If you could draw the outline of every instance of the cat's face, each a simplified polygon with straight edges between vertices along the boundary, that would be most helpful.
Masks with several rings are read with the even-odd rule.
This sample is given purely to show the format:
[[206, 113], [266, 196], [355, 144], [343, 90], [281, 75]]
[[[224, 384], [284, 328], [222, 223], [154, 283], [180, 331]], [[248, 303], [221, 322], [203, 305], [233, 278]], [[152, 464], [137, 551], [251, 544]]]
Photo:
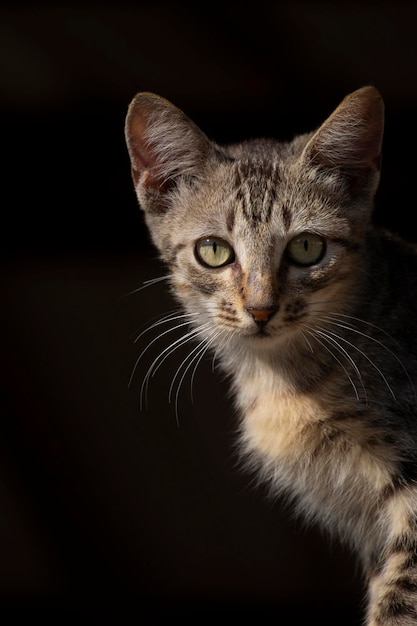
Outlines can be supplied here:
[[336, 312], [352, 295], [354, 282], [360, 280], [360, 258], [378, 179], [382, 129], [382, 105], [376, 90], [365, 88], [349, 97], [316, 133], [298, 138], [290, 144], [259, 140], [227, 148], [217, 147], [180, 111], [162, 99], [148, 94], [139, 95], [131, 106], [127, 121], [127, 137], [137, 194], [154, 241], [171, 272], [173, 291], [191, 317], [193, 324], [214, 343], [236, 342], [264, 350], [298, 336], [308, 340], [309, 327], [330, 308]]
[[353, 278], [358, 272], [355, 261], [361, 241], [357, 227], [347, 219], [346, 213], [335, 200], [337, 196], [331, 177], [311, 186], [296, 161], [280, 160], [277, 153], [274, 168], [269, 161], [245, 159], [221, 162], [210, 168], [210, 182], [184, 191], [175, 210], [157, 218], [165, 225], [158, 228], [158, 246], [171, 271], [173, 291], [188, 312], [193, 314], [197, 325], [207, 324], [207, 331], [220, 330], [219, 339], [242, 342], [265, 349], [309, 327], [314, 316], [325, 311], [329, 304], [337, 311], [339, 297], [345, 298]]

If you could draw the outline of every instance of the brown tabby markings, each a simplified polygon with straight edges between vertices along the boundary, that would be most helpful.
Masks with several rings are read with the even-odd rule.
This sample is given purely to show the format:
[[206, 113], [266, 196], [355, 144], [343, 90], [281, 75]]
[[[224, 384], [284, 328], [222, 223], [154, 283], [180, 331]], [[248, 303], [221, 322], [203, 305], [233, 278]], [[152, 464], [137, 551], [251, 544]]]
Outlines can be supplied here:
[[[181, 367], [196, 367], [208, 347], [230, 377], [240, 417], [239, 430], [242, 453], [275, 493], [283, 492], [291, 498], [297, 511], [340, 537], [357, 552], [368, 586], [367, 626], [409, 626], [417, 624], [417, 414], [414, 384], [417, 380], [417, 250], [389, 233], [378, 231], [371, 223], [374, 196], [379, 182], [383, 125], [383, 102], [376, 88], [366, 87], [350, 94], [316, 131], [285, 144], [272, 140], [256, 140], [225, 147], [213, 143], [177, 108], [155, 94], [138, 94], [131, 104], [126, 121], [126, 135], [136, 193], [152, 237], [171, 274], [171, 288], [185, 310], [179, 329], [190, 319], [190, 329], [155, 359], [144, 379], [145, 384], [170, 352], [194, 338], [199, 342], [174, 375], [182, 383]], [[229, 262], [220, 267], [200, 262], [197, 243], [203, 237], [218, 237], [234, 249]], [[308, 259], [310, 235], [322, 237], [324, 253], [318, 258]], [[307, 261], [293, 254], [302, 233]]]
[[235, 210], [234, 208], [230, 210], [229, 211], [227, 215], [226, 222], [228, 232], [231, 233], [233, 230], [235, 219]]
[[223, 322], [228, 323], [231, 327], [235, 326], [238, 319], [237, 315], [237, 311], [233, 304], [228, 302], [224, 298], [221, 302], [221, 310], [219, 316]]
[[[268, 161], [264, 161], [255, 164], [249, 160], [243, 160], [235, 166], [235, 176], [236, 200], [240, 204], [245, 218], [255, 226], [257, 222], [264, 223], [269, 222], [276, 198], [275, 191], [278, 184], [279, 186], [279, 174], [276, 165]], [[266, 181], [265, 186], [261, 188], [255, 198], [253, 192], [259, 185], [259, 181]]]
[[284, 227], [287, 231], [289, 231], [291, 226], [292, 219], [291, 212], [287, 205], [282, 206], [282, 219]]
[[289, 303], [285, 306], [285, 315], [282, 319], [286, 322], [291, 322], [295, 321], [308, 313], [306, 312], [307, 306], [306, 302], [299, 299], [297, 299], [293, 302]]

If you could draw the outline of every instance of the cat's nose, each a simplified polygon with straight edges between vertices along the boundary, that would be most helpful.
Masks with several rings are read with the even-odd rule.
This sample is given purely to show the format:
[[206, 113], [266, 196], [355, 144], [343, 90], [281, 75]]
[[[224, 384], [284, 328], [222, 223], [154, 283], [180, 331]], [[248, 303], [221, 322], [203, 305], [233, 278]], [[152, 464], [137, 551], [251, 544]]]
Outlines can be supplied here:
[[278, 309], [275, 307], [267, 308], [263, 308], [247, 307], [246, 309], [249, 313], [259, 325], [265, 325]]

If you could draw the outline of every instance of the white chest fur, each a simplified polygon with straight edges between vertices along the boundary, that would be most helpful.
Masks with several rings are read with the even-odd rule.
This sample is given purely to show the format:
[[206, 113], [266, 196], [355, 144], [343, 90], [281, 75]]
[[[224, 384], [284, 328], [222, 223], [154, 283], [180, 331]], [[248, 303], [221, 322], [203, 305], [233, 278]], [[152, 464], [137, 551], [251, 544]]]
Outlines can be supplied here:
[[[249, 370], [242, 366], [236, 378], [237, 403], [242, 416], [241, 429], [242, 447], [275, 491], [283, 491], [292, 495], [299, 509], [310, 518], [319, 520], [327, 526], [355, 542], [366, 534], [370, 524], [376, 524], [375, 514], [379, 498], [388, 487], [397, 459], [387, 457], [387, 451], [367, 422], [365, 414], [363, 421], [340, 412], [345, 404], [336, 407], [323, 391], [319, 394], [297, 392], [289, 387], [273, 369], [260, 368]], [[338, 413], [338, 419], [334, 420], [334, 413]]]

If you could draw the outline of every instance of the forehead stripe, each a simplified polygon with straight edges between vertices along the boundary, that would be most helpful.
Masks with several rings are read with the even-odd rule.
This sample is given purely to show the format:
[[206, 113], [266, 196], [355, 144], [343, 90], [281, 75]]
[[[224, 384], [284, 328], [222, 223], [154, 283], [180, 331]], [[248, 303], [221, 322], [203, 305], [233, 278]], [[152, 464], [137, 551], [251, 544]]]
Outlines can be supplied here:
[[270, 220], [276, 196], [276, 188], [279, 181], [278, 172], [275, 164], [269, 161], [265, 161], [261, 163], [247, 160], [243, 160], [236, 163], [235, 176], [236, 194], [236, 198], [241, 206], [243, 213], [247, 220], [255, 224], [260, 222], [265, 223]]

